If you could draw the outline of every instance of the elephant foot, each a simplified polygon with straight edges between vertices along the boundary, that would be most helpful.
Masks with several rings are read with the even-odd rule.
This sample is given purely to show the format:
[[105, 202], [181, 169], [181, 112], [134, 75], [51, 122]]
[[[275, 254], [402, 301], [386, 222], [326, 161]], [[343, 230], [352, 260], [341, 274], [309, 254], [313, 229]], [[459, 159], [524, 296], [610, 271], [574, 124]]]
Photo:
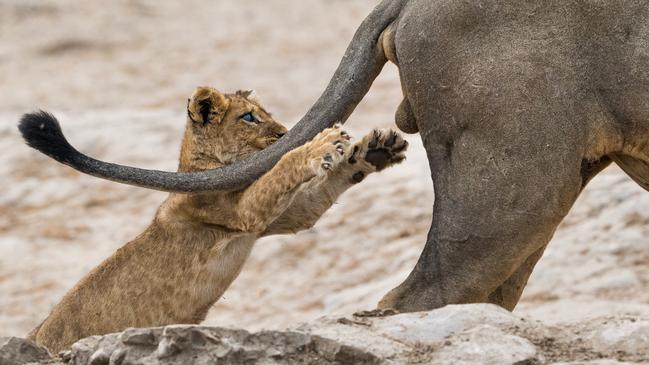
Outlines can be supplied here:
[[431, 292], [434, 288], [427, 288], [417, 284], [416, 280], [412, 280], [412, 278], [408, 278], [405, 282], [388, 292], [380, 301], [377, 306], [377, 311], [395, 311], [399, 313], [426, 311], [442, 307], [447, 303], [442, 302], [440, 297]]

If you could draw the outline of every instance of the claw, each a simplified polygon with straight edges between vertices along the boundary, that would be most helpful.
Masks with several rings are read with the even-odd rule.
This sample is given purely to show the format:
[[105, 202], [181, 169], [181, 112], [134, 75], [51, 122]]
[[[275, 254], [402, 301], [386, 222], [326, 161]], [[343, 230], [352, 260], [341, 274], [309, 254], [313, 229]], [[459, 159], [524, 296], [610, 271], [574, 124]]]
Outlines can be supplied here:
[[357, 155], [359, 148], [358, 146], [354, 146], [354, 150], [352, 154], [348, 160], [349, 163], [352, 164], [356, 163], [357, 161]]
[[377, 147], [380, 135], [380, 133], [379, 131], [375, 129], [372, 133], [373, 133], [373, 137], [371, 141], [368, 144], [368, 148], [370, 149], [374, 149]]
[[390, 136], [384, 143], [385, 146], [389, 147], [393, 146], [396, 142], [397, 138], [397, 136], [396, 132], [392, 131], [390, 132]]
[[405, 150], [408, 146], [409, 145], [407, 141], [404, 140], [402, 145], [401, 146], [397, 146], [391, 150], [393, 151], [391, 152], [398, 153], [399, 153]]
[[326, 162], [322, 164], [322, 168], [326, 170], [330, 170], [331, 169], [331, 165], [330, 163], [326, 163]]
[[401, 162], [405, 160], [407, 156], [399, 155], [394, 157], [389, 161], [392, 163], [396, 164]]

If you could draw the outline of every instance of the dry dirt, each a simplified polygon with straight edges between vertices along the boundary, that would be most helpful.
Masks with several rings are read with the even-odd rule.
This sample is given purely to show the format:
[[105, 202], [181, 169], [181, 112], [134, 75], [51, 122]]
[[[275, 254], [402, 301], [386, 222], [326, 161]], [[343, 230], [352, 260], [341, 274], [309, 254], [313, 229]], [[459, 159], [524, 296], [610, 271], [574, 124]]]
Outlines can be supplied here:
[[[20, 114], [40, 107], [57, 113], [70, 140], [84, 152], [113, 162], [167, 170], [175, 169], [183, 125], [185, 100], [196, 85], [211, 85], [223, 90], [255, 89], [273, 115], [291, 125], [304, 113], [326, 85], [357, 25], [377, 2], [368, 0], [136, 1], [0, 0], [0, 182], [0, 335], [24, 335], [47, 315], [48, 311], [80, 277], [145, 227], [165, 194], [111, 183], [83, 176], [32, 151], [22, 144], [15, 127]], [[283, 327], [328, 313], [343, 314], [373, 307], [383, 294], [403, 280], [413, 266], [423, 246], [432, 212], [433, 195], [426, 157], [417, 135], [408, 138], [412, 143], [406, 163], [370, 179], [346, 193], [310, 232], [260, 239], [242, 273], [209, 315], [206, 324], [239, 326], [251, 330]], [[649, 196], [616, 167], [610, 167], [592, 181], [558, 231], [532, 277], [516, 313], [551, 323], [565, 322], [607, 314], [649, 314], [649, 212]], [[393, 115], [401, 95], [396, 68], [388, 66], [348, 123], [351, 134], [359, 135], [374, 127], [393, 126]]]

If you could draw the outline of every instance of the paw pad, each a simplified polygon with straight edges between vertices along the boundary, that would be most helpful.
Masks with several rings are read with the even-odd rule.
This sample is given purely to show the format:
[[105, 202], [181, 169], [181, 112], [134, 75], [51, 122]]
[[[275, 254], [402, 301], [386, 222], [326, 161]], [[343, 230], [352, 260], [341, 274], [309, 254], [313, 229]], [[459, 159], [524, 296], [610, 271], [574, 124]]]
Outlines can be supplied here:
[[[379, 171], [380, 171], [391, 165], [401, 162], [405, 159], [405, 155], [403, 153], [406, 149], [409, 143], [393, 130], [374, 130], [371, 135], [369, 140], [367, 143], [367, 150], [364, 159], [375, 167]], [[351, 158], [349, 163], [352, 163]]]
[[359, 183], [363, 181], [365, 177], [365, 174], [362, 172], [360, 171], [356, 173], [352, 176], [352, 182], [355, 183]]
[[385, 168], [391, 160], [392, 155], [389, 150], [385, 149], [373, 149], [368, 151], [365, 157], [365, 160], [375, 166], [377, 169], [379, 171]]

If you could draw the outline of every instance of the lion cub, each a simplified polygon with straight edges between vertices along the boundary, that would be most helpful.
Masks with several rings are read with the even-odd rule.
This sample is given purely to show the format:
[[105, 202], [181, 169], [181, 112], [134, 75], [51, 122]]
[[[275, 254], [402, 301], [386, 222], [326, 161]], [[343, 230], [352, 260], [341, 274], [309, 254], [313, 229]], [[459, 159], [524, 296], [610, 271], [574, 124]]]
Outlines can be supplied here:
[[[199, 323], [239, 273], [256, 240], [265, 235], [296, 232], [311, 227], [341, 193], [370, 174], [403, 160], [407, 142], [391, 130], [374, 131], [353, 145], [342, 128], [334, 127], [321, 132], [310, 142], [289, 152], [268, 172], [247, 188], [239, 191], [218, 191], [196, 194], [170, 194], [157, 211], [152, 223], [144, 232], [121, 248], [88, 274], [68, 292], [30, 337], [56, 353], [83, 337], [120, 331], [130, 327], [146, 327], [182, 323]], [[246, 92], [223, 94], [212, 88], [200, 87], [190, 97], [187, 109], [188, 120], [181, 148], [179, 171], [188, 172], [216, 168], [232, 163], [268, 146], [280, 138], [287, 130], [270, 116], [259, 103]], [[52, 116], [40, 113], [43, 123], [56, 123]]]

